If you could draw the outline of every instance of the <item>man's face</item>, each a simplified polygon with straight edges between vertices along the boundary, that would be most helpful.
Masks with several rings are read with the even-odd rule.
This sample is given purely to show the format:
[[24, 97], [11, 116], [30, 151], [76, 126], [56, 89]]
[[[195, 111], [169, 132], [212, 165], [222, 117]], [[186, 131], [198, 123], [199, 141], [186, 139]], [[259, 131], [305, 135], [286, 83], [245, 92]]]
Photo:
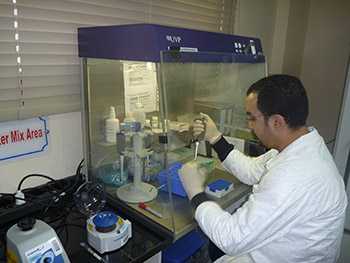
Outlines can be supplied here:
[[259, 139], [263, 145], [269, 148], [273, 147], [272, 143], [271, 138], [271, 130], [268, 123], [268, 119], [267, 121], [264, 116], [259, 110], [257, 107], [257, 94], [255, 93], [251, 93], [246, 97], [245, 104], [247, 116], [248, 126], [255, 134]]

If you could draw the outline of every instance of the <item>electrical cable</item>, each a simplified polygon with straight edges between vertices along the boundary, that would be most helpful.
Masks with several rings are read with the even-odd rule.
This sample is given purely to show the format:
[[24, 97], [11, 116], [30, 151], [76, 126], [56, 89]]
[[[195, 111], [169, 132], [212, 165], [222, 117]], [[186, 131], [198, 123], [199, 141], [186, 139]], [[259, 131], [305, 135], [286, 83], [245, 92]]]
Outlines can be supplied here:
[[[58, 202], [64, 196], [68, 193], [75, 189], [80, 180], [82, 166], [85, 159], [82, 159], [77, 167], [76, 172], [76, 178], [74, 184], [65, 187], [61, 190], [57, 192], [49, 192], [52, 196], [51, 198], [45, 197], [36, 196], [30, 193], [26, 193], [24, 198], [16, 196], [16, 193], [0, 193], [0, 197], [3, 196], [11, 196], [15, 200], [22, 200], [33, 204], [37, 204], [41, 206], [45, 205], [44, 215], [50, 207], [53, 207], [53, 204]], [[39, 177], [47, 179], [56, 184], [60, 182], [48, 176], [41, 174], [29, 174], [22, 178], [17, 187], [18, 191], [21, 191], [22, 186], [25, 181], [29, 178], [34, 177]], [[60, 207], [59, 203], [56, 207]], [[27, 190], [31, 188], [25, 189]]]
[[72, 208], [70, 207], [66, 208], [68, 209], [61, 209], [57, 210], [57, 215], [56, 217], [52, 217], [51, 213], [50, 215], [46, 217], [42, 217], [41, 219], [47, 223], [49, 224], [53, 224], [59, 221], [65, 222], [66, 219], [68, 215], [69, 215]]
[[[62, 193], [66, 192], [68, 189], [68, 192], [74, 189], [76, 185], [79, 181], [79, 177], [82, 166], [84, 159], [82, 159], [77, 168], [76, 173], [77, 178], [74, 184], [71, 188], [70, 186], [63, 189], [63, 190], [56, 193], [50, 192], [51, 193], [53, 198], [48, 199], [50, 200], [48, 204], [47, 205], [48, 200], [46, 196], [44, 200], [39, 200], [42, 198], [29, 194], [31, 193], [26, 193], [26, 197], [24, 198], [18, 197], [14, 195], [16, 194], [10, 193], [0, 193], [0, 195], [13, 197], [14, 199], [26, 201], [31, 203], [46, 204], [47, 204], [46, 208], [48, 208], [44, 210], [46, 210], [50, 207], [51, 207], [53, 202], [57, 202], [61, 197]], [[22, 178], [17, 187], [18, 191], [21, 191], [21, 188], [23, 184], [28, 178], [35, 177], [39, 177], [47, 179], [55, 183], [59, 182], [58, 181], [48, 176], [41, 174], [29, 174]]]
[[33, 201], [27, 198], [23, 198], [15, 196], [15, 194], [13, 193], [0, 193], [0, 196], [10, 196], [14, 198], [15, 199], [26, 201], [32, 202], [30, 201]]
[[79, 182], [79, 180], [82, 175], [81, 170], [83, 166], [84, 160], [83, 158], [78, 165], [76, 170], [75, 177], [75, 181], [72, 187], [65, 189], [66, 192], [71, 192], [69, 191], [74, 190]]
[[[72, 191], [72, 195], [74, 190], [75, 193], [76, 187], [77, 187], [82, 175], [81, 170], [83, 166], [84, 160], [83, 158], [78, 165], [76, 171], [74, 184], [70, 187], [68, 187], [65, 189], [66, 193], [68, 193]], [[63, 230], [64, 232], [64, 239], [63, 244], [64, 246], [68, 245], [69, 241], [69, 235], [68, 226], [73, 226], [73, 224], [67, 224], [68, 218], [71, 212], [73, 212], [75, 206], [71, 206], [69, 209], [69, 213], [66, 216], [64, 220], [62, 220], [63, 224], [63, 228], [62, 231], [58, 231], [61, 233]], [[62, 227], [62, 226], [59, 226], [55, 228], [57, 229], [57, 230]], [[84, 226], [74, 225], [77, 226], [84, 228]]]
[[[56, 206], [53, 204], [57, 203], [57, 206], [58, 210], [62, 211], [63, 209], [67, 208], [67, 204], [64, 202], [58, 202], [62, 200], [61, 199], [62, 195], [68, 195], [73, 194], [73, 193], [81, 180], [82, 176], [81, 170], [83, 166], [84, 160], [83, 158], [78, 165], [76, 170], [74, 184], [73, 182], [71, 183], [67, 186], [57, 192], [55, 196], [59, 198], [54, 199], [52, 198], [48, 204], [46, 206], [41, 214], [45, 216], [49, 210], [49, 208]], [[73, 210], [74, 206], [70, 206], [72, 207], [69, 207], [66, 214], [58, 217], [56, 220], [51, 220], [51, 224], [55, 222], [57, 222], [61, 221], [61, 227], [60, 225], [55, 227], [57, 230], [63, 226], [63, 230], [57, 231], [61, 234], [62, 231], [64, 231], [64, 239], [63, 243], [65, 247], [68, 243], [69, 241], [69, 232], [67, 226], [67, 219], [71, 211]], [[45, 222], [48, 220], [44, 220]]]
[[11, 193], [0, 193], [0, 196], [10, 196], [14, 198], [15, 199], [21, 200], [31, 203], [44, 203], [46, 204], [48, 200], [33, 199], [27, 198], [23, 198], [15, 196], [15, 194]]
[[3, 196], [13, 196], [16, 194], [12, 193], [0, 193], [0, 197]]
[[[39, 213], [37, 216], [50, 224], [58, 225], [58, 229], [63, 226], [63, 229], [66, 241], [65, 243], [68, 243], [68, 236], [69, 234], [68, 227], [72, 226], [84, 228], [84, 225], [70, 224], [66, 221], [68, 217], [75, 205], [68, 201], [70, 199], [64, 197], [73, 194], [75, 190], [82, 180], [82, 170], [84, 159], [82, 159], [76, 169], [75, 178], [68, 180], [56, 180], [48, 176], [41, 174], [31, 174], [27, 175], [21, 179], [17, 187], [18, 191], [21, 191], [24, 182], [29, 178], [36, 177], [44, 178], [50, 181], [44, 187], [43, 196], [40, 192], [42, 188], [39, 188], [39, 193], [35, 187], [24, 188], [25, 196], [26, 197], [16, 196], [16, 193], [0, 193], [0, 198], [2, 197], [6, 198], [10, 196], [13, 201], [12, 208], [16, 209], [21, 207], [25, 209], [25, 204], [16, 207], [15, 202], [16, 199], [25, 201], [32, 205], [33, 204], [43, 208], [45, 213]], [[61, 211], [57, 213], [50, 213], [46, 215], [46, 212], [53, 207], [59, 208], [50, 211]]]
[[45, 178], [51, 181], [56, 183], [56, 180], [48, 176], [40, 174], [29, 174], [22, 178], [18, 185], [17, 190], [20, 191], [23, 183], [25, 180], [31, 177], [38, 177]]
[[83, 166], [84, 159], [82, 159], [78, 165], [76, 171], [75, 178], [75, 182], [71, 185], [64, 188], [60, 191], [57, 194], [58, 199], [51, 199], [50, 203], [47, 206], [44, 210], [43, 213], [46, 214], [48, 210], [52, 205], [53, 203], [58, 201], [61, 197], [62, 194], [68, 194], [72, 191], [74, 191], [80, 180], [82, 166]]

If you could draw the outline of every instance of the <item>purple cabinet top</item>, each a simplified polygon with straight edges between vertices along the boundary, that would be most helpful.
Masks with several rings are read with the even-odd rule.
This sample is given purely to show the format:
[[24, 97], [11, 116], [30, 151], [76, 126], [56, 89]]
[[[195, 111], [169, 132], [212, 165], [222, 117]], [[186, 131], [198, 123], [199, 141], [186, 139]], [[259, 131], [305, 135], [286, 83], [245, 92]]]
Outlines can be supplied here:
[[[132, 25], [104, 26], [78, 28], [79, 57], [114, 59], [142, 61], [160, 62], [161, 58], [161, 51], [172, 51], [165, 54], [163, 59], [168, 61], [195, 62], [213, 62], [242, 63], [263, 63], [265, 60], [259, 38], [241, 36], [172, 27], [149, 24], [130, 24]], [[224, 55], [206, 54], [200, 52], [208, 52], [227, 53]], [[181, 55], [170, 56], [169, 53], [176, 53]], [[195, 55], [194, 52], [200, 55]]]

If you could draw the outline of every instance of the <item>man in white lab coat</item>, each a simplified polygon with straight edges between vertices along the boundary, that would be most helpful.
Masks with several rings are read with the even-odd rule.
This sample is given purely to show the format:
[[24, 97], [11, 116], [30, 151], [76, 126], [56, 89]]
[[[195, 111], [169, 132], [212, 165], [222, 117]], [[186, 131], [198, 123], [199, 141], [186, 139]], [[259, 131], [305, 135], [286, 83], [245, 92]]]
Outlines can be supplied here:
[[180, 176], [191, 203], [195, 208], [195, 218], [201, 228], [214, 244], [226, 254], [215, 262], [273, 262], [277, 263], [292, 262], [317, 262], [321, 263], [336, 262], [341, 242], [347, 201], [343, 181], [323, 140], [315, 128], [305, 126], [308, 113], [308, 101], [305, 89], [299, 79], [286, 75], [273, 75], [257, 81], [248, 89], [245, 103], [246, 107], [248, 125], [264, 145], [271, 150], [256, 158], [245, 156], [225, 140], [209, 116], [204, 115], [205, 123], [196, 120], [193, 125], [194, 135], [205, 132], [205, 139], [211, 143], [225, 168], [242, 182], [253, 186], [252, 193], [246, 203], [233, 214], [229, 214], [216, 203], [208, 200], [203, 191], [205, 178], [194, 162], [184, 165], [180, 172]]

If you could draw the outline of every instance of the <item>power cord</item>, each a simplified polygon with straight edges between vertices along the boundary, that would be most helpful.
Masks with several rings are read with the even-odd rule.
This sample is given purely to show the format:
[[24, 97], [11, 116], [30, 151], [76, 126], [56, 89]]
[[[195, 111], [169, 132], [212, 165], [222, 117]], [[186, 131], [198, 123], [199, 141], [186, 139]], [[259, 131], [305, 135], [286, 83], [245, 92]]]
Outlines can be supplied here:
[[[74, 183], [70, 184], [62, 189], [57, 189], [57, 187], [61, 182], [50, 177], [46, 175], [40, 174], [29, 174], [22, 178], [18, 185], [16, 194], [10, 194], [17, 200], [17, 204], [22, 204], [27, 201], [35, 203], [37, 201], [42, 204], [43, 203], [47, 204], [44, 209], [44, 215], [50, 207], [53, 207], [53, 204], [57, 203], [59, 200], [67, 194], [73, 193], [73, 192], [79, 183], [82, 176], [81, 171], [84, 161], [84, 159], [82, 159], [77, 167], [75, 177]], [[28, 192], [25, 197], [21, 189], [23, 184], [27, 179], [33, 177], [39, 177], [44, 178], [49, 180], [48, 186], [51, 186], [51, 181], [55, 187], [48, 193], [52, 195], [49, 199], [46, 195], [43, 202], [40, 197], [36, 197]], [[29, 188], [25, 191], [30, 192], [27, 190], [31, 188]]]
[[26, 179], [33, 177], [38, 177], [45, 178], [55, 183], [56, 183], [56, 180], [48, 176], [41, 174], [29, 174], [22, 178], [18, 185], [17, 190], [20, 191], [21, 191], [22, 184], [23, 184]]
[[[67, 186], [57, 193], [60, 198], [63, 195], [69, 194], [74, 192], [75, 189], [79, 183], [82, 176], [81, 171], [84, 161], [84, 159], [82, 159], [78, 165], [76, 171], [75, 177], [75, 181], [73, 185]], [[48, 205], [43, 212], [45, 214], [47, 213], [48, 209], [52, 206], [54, 202], [57, 202], [57, 200], [53, 200], [53, 198], [50, 203]]]
[[15, 200], [20, 200], [31, 203], [43, 204], [47, 204], [47, 200], [43, 200], [26, 197], [24, 198], [16, 196], [16, 194], [12, 193], [0, 193], [0, 197], [2, 196], [6, 197], [4, 196], [9, 196], [13, 198]]
[[75, 190], [75, 189], [79, 183], [81, 178], [84, 175], [81, 172], [82, 166], [83, 168], [84, 159], [82, 159], [78, 165], [76, 170], [75, 177], [75, 181], [73, 185], [72, 186], [72, 187], [65, 189], [66, 192], [70, 192]]
[[[44, 209], [44, 213], [37, 214], [38, 218], [42, 218], [47, 223], [57, 225], [55, 228], [61, 229], [62, 226], [68, 243], [68, 226], [83, 227], [84, 229], [84, 225], [76, 225], [67, 223], [67, 218], [70, 212], [74, 207], [69, 199], [70, 198], [62, 198], [68, 195], [72, 195], [81, 182], [83, 177], [82, 170], [84, 159], [82, 159], [76, 169], [75, 177], [71, 179], [56, 180], [48, 176], [41, 174], [29, 174], [22, 178], [17, 186], [17, 193], [0, 193], [0, 196], [11, 201], [6, 201], [6, 204], [12, 204], [10, 208], [17, 209], [9, 211], [12, 212], [19, 211], [15, 204], [15, 200], [19, 200], [27, 202], [33, 207], [33, 204], [40, 209]], [[47, 179], [49, 181], [44, 188], [38, 188], [39, 192], [43, 189], [43, 194], [38, 195], [37, 192], [36, 187], [23, 189], [25, 196], [19, 196], [18, 191], [21, 192], [24, 183], [28, 178], [39, 177]], [[59, 209], [50, 210], [54, 212], [57, 210], [57, 215], [54, 213], [45, 214], [53, 205]], [[27, 208], [24, 205], [22, 211]], [[2, 262], [2, 258], [0, 256], [0, 262]], [[28, 211], [29, 213], [34, 211]], [[0, 239], [4, 240], [5, 238]]]
[[[47, 179], [53, 182], [53, 183], [57, 183], [57, 180], [54, 179], [46, 175], [40, 174], [29, 174], [22, 178], [18, 185], [17, 190], [20, 191], [21, 191], [22, 184], [23, 184], [26, 179], [33, 177], [39, 177]], [[84, 159], [82, 159], [77, 167], [75, 175], [76, 177], [75, 183], [72, 188], [65, 188], [64, 191], [70, 190], [75, 187], [77, 183], [78, 183], [80, 178], [79, 178], [82, 174], [81, 175], [81, 171], [84, 161]]]

